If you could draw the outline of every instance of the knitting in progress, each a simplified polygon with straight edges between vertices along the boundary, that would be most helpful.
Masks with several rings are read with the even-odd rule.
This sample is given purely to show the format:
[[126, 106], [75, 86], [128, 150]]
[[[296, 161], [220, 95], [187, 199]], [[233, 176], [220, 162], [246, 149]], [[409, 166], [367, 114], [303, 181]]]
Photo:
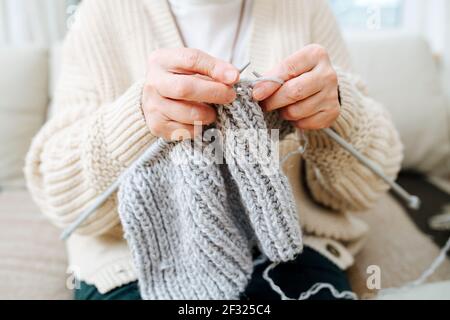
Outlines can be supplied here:
[[[258, 205], [262, 201], [270, 200], [267, 194], [281, 201], [281, 205], [293, 202], [289, 187], [279, 168], [272, 142], [283, 138], [294, 130], [288, 123], [280, 120], [276, 113], [264, 116], [259, 105], [250, 99], [252, 84], [261, 81], [273, 81], [282, 84], [280, 79], [263, 78], [255, 73], [257, 80], [241, 82], [236, 88], [238, 98], [232, 105], [218, 106], [219, 120], [215, 128], [219, 137], [211, 143], [203, 141], [172, 143], [159, 139], [112, 185], [92, 204], [62, 236], [65, 240], [109, 197], [121, 186], [123, 191], [119, 194], [119, 199], [125, 198], [126, 207], [119, 208], [127, 239], [132, 250], [143, 296], [146, 299], [219, 299], [234, 299], [246, 286], [254, 265], [251, 259], [251, 249], [256, 244], [273, 263], [264, 273], [264, 278], [282, 299], [289, 299], [269, 276], [269, 271], [282, 262], [294, 259], [283, 251], [283, 237], [291, 230], [271, 228], [290, 219], [278, 219], [277, 208], [259, 213], [266, 208], [271, 208], [271, 204]], [[329, 136], [394, 188], [408, 203], [415, 203], [414, 198], [392, 181], [340, 137], [330, 131]], [[331, 284], [318, 283], [299, 297], [301, 301], [322, 290], [329, 290], [336, 299], [357, 299], [353, 292], [338, 292]], [[281, 164], [296, 153], [304, 154], [309, 143], [307, 137], [300, 131], [299, 149], [284, 156]], [[222, 166], [220, 149], [218, 155], [205, 153], [214, 143], [217, 148], [218, 139], [227, 164]], [[211, 129], [203, 135], [204, 140], [211, 140]], [[267, 232], [273, 230], [278, 238], [270, 239]], [[271, 129], [277, 129], [275, 137], [270, 137]], [[281, 215], [296, 210], [288, 207]], [[200, 245], [196, 252], [190, 243]], [[192, 234], [184, 230], [198, 231]], [[284, 192], [288, 193], [287, 198], [283, 198]], [[289, 225], [298, 227], [298, 222]], [[162, 212], [170, 212], [167, 216]]]
[[[120, 216], [126, 237], [133, 256], [143, 299], [238, 299], [247, 286], [253, 271], [252, 249], [256, 246], [273, 262], [285, 262], [295, 259], [302, 251], [302, 236], [296, 207], [289, 183], [278, 164], [267, 160], [273, 157], [273, 144], [272, 129], [279, 129], [280, 139], [295, 130], [290, 124], [280, 120], [276, 114], [265, 115], [259, 105], [251, 99], [251, 82], [243, 81], [236, 86], [237, 98], [231, 105], [217, 106], [218, 118], [215, 128], [220, 134], [225, 163], [219, 164], [216, 155], [206, 151], [212, 142], [186, 141], [175, 143], [156, 142], [162, 144], [154, 148], [158, 151], [151, 160], [137, 167], [122, 181], [118, 195]], [[259, 145], [257, 154], [251, 150], [254, 145]]]

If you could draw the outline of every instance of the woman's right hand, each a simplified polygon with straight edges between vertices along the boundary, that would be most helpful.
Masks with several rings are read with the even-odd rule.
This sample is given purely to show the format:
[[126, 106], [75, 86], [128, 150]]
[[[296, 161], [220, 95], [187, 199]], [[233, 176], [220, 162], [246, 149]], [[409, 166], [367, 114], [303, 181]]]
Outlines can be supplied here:
[[240, 75], [238, 70], [231, 64], [211, 56], [199, 50], [183, 48], [163, 49], [153, 52], [149, 60], [147, 79], [142, 100], [143, 110], [148, 127], [153, 135], [170, 141], [194, 138], [194, 125], [209, 125], [216, 121], [216, 110], [208, 104], [224, 104], [231, 103], [236, 98], [236, 94], [232, 87], [239, 79]]

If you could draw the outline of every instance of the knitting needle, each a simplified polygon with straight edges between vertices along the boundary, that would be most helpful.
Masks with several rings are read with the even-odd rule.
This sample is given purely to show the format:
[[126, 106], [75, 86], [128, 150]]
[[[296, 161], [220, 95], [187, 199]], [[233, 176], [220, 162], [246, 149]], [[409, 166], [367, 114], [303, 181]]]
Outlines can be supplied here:
[[[112, 196], [119, 188], [121, 180], [125, 176], [135, 168], [146, 163], [163, 149], [169, 143], [160, 138], [156, 143], [152, 144], [142, 156], [124, 173], [103, 193], [99, 196], [89, 208], [82, 212], [78, 219], [62, 233], [61, 238], [63, 240], [67, 240], [86, 220], [106, 202], [108, 198]], [[386, 176], [378, 166], [358, 152], [352, 145], [347, 142], [331, 129], [324, 129], [323, 131], [332, 139], [340, 145], [373, 172], [387, 183], [393, 190], [397, 194], [403, 199], [405, 200], [409, 207], [416, 210], [420, 208], [421, 202], [417, 196], [412, 196], [404, 189], [394, 181]], [[247, 63], [240, 71], [241, 74], [249, 67], [251, 63]], [[257, 72], [252, 72], [258, 78], [262, 77]]]
[[[328, 136], [358, 160], [365, 166], [389, 185], [396, 194], [407, 203], [408, 207], [414, 210], [418, 210], [421, 206], [421, 201], [419, 197], [410, 194], [402, 187], [392, 179], [386, 176], [384, 172], [374, 163], [370, 160], [364, 156], [349, 143], [343, 139], [343, 138], [330, 128], [327, 128], [322, 130]], [[253, 75], [259, 79], [263, 76], [257, 72], [253, 72]]]
[[450, 205], [444, 207], [444, 213], [439, 215], [432, 218], [431, 219], [429, 223], [430, 227], [435, 230], [440, 231], [450, 230]]
[[374, 163], [369, 159], [364, 156], [358, 151], [354, 148], [355, 147], [343, 139], [343, 138], [330, 128], [321, 130], [326, 134], [352, 155], [364, 165], [374, 173], [388, 184], [397, 195], [405, 201], [410, 208], [414, 210], [418, 210], [421, 205], [421, 201], [419, 197], [410, 194], [402, 187], [392, 179], [386, 176], [384, 172]]
[[244, 67], [239, 70], [240, 74], [243, 74], [246, 69], [248, 69], [248, 68], [251, 64], [251, 62], [248, 62]]
[[[128, 175], [131, 172], [137, 167], [142, 166], [150, 160], [169, 144], [169, 143], [162, 139], [158, 139], [156, 143], [152, 144], [136, 162], [132, 164], [130, 168], [125, 171], [109, 188], [97, 198], [95, 200], [86, 210], [81, 213], [74, 223], [64, 230], [60, 237], [64, 241], [66, 240], [91, 216], [116, 192], [119, 190], [120, 184], [124, 177]], [[244, 67], [239, 70], [241, 75], [251, 64], [249, 61]]]
[[95, 200], [86, 210], [82, 212], [75, 222], [62, 232], [61, 237], [60, 235], [61, 240], [67, 240], [88, 218], [92, 215], [119, 189], [121, 182], [129, 173], [134, 171], [138, 167], [143, 165], [160, 154], [162, 150], [166, 148], [170, 143], [162, 139], [158, 139], [155, 143], [151, 144], [149, 148], [121, 175], [108, 189], [97, 198]]

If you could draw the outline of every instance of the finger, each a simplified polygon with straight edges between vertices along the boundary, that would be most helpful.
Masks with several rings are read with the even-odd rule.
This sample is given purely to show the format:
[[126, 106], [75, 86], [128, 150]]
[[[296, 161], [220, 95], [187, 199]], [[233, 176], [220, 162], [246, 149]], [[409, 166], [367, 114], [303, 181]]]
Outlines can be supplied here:
[[227, 104], [233, 102], [236, 98], [236, 93], [233, 88], [224, 84], [190, 75], [185, 75], [165, 73], [165, 74], [160, 75], [157, 83], [155, 83], [155, 87], [160, 95], [167, 98], [178, 100], [200, 102], [214, 104]]
[[154, 136], [162, 138], [168, 141], [180, 141], [184, 140], [193, 139], [197, 131], [193, 125], [189, 125], [170, 120], [160, 113], [156, 112], [145, 116], [146, 120], [149, 127], [150, 131]]
[[169, 49], [160, 51], [160, 53], [157, 57], [158, 63], [166, 70], [173, 72], [181, 73], [185, 72], [190, 73], [196, 73], [207, 76], [217, 81], [230, 85], [237, 83], [240, 77], [239, 70], [231, 64], [217, 58], [211, 56], [197, 49], [183, 48], [176, 51]]
[[181, 141], [194, 139], [198, 132], [201, 132], [201, 130], [196, 130], [196, 127], [192, 125], [186, 125], [173, 121], [168, 121], [167, 125], [169, 129], [170, 133], [165, 139], [169, 141]]
[[167, 118], [180, 123], [193, 125], [195, 124], [208, 125], [214, 123], [216, 120], [216, 112], [214, 108], [205, 104], [196, 102], [179, 101], [168, 99], [162, 98], [159, 105], [159, 109]]
[[304, 100], [285, 107], [280, 111], [280, 114], [283, 119], [290, 121], [295, 121], [307, 118], [312, 116], [324, 110], [323, 109], [324, 93], [320, 92]]
[[317, 130], [331, 127], [335, 121], [339, 113], [335, 111], [333, 111], [327, 112], [323, 111], [311, 117], [299, 120], [295, 122], [295, 126], [301, 129], [306, 130]]
[[[291, 79], [295, 78], [304, 73], [312, 70], [316, 66], [318, 62], [310, 47], [305, 47], [305, 48], [293, 54], [276, 67], [263, 76], [276, 77], [284, 81], [288, 81]], [[255, 100], [260, 101], [265, 100], [276, 92], [281, 86], [275, 82], [266, 82], [261, 82], [254, 87], [254, 96]]]
[[214, 108], [206, 104], [195, 102], [181, 101], [173, 100], [160, 96], [154, 88], [147, 88], [145, 92], [145, 100], [143, 104], [144, 111], [149, 112], [156, 111], [162, 113], [167, 119], [186, 124], [192, 124], [202, 123], [202, 125], [208, 125], [216, 121], [216, 112]]
[[303, 74], [296, 78], [292, 79], [285, 83], [282, 87], [266, 100], [262, 104], [263, 108], [268, 112], [285, 107], [287, 106], [306, 99], [316, 94], [322, 90], [324, 86], [324, 82], [321, 78], [318, 72], [311, 71]]

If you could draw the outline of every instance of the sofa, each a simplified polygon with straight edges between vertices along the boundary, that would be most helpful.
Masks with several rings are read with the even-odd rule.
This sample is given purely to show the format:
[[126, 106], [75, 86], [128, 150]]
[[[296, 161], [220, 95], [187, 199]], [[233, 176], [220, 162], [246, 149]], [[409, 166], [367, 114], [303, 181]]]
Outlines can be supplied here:
[[[50, 225], [40, 213], [26, 190], [22, 169], [23, 160], [33, 136], [51, 115], [51, 99], [54, 85], [57, 81], [60, 56], [60, 48], [50, 50], [32, 47], [19, 48], [0, 48], [0, 158], [0, 299], [40, 299], [61, 300], [72, 299], [73, 278], [67, 260], [64, 243], [59, 240], [60, 231]], [[450, 194], [444, 190], [450, 180], [450, 158], [449, 125], [450, 105], [441, 90], [436, 62], [426, 42], [419, 37], [405, 34], [351, 35], [348, 41], [354, 60], [356, 69], [368, 86], [370, 93], [388, 108], [401, 134], [405, 147], [404, 169], [419, 172], [421, 177], [430, 177], [429, 181], [440, 181], [440, 191], [450, 204]], [[363, 298], [373, 298], [377, 292], [367, 287], [368, 267], [374, 265], [379, 266], [382, 271], [382, 288], [398, 287], [418, 277], [431, 263], [439, 253], [439, 246], [416, 225], [410, 214], [395, 197], [387, 193], [371, 211], [358, 214], [372, 226], [365, 248], [356, 258], [356, 264], [348, 271], [354, 290]], [[450, 262], [446, 261], [428, 282], [441, 282], [450, 279]], [[433, 203], [434, 192], [426, 197], [427, 202]]]

